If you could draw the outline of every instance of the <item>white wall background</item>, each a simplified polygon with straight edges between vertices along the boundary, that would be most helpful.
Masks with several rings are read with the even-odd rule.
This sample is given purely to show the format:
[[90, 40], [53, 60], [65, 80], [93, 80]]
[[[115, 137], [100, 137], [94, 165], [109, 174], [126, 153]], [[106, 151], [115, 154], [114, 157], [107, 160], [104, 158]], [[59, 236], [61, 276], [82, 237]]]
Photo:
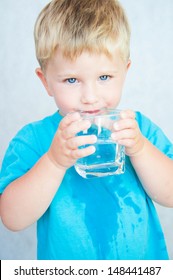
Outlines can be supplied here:
[[[173, 114], [172, 108], [173, 100], [173, 31], [173, 0], [120, 0], [128, 15], [132, 30], [131, 53], [132, 65], [127, 77], [121, 108], [130, 108], [141, 111], [156, 123], [161, 126], [169, 138], [173, 141], [173, 124], [172, 126]], [[54, 112], [56, 108], [51, 98], [47, 96], [40, 82], [36, 76], [34, 71], [38, 64], [35, 57], [33, 34], [33, 29], [36, 18], [40, 10], [50, 1], [42, 0], [20, 0], [16, 1], [12, 0], [0, 0], [0, 37], [1, 41], [0, 48], [0, 162], [1, 162], [9, 141], [21, 127], [27, 123], [41, 118], [48, 114]], [[9, 231], [0, 222], [0, 259], [36, 259], [36, 246], [35, 225], [21, 232], [13, 233]], [[157, 205], [159, 214], [165, 235], [171, 259], [173, 259], [173, 209], [168, 209]]]

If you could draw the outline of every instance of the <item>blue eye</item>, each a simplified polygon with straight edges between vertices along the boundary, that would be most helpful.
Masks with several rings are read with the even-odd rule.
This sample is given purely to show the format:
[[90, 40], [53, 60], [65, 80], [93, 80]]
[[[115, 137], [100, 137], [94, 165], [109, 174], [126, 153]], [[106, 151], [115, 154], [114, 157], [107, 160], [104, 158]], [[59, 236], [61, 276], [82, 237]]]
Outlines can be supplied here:
[[76, 82], [76, 78], [69, 78], [66, 80], [67, 82], [72, 84]]
[[99, 80], [105, 81], [109, 79], [109, 76], [107, 75], [103, 75], [99, 77], [101, 79]]

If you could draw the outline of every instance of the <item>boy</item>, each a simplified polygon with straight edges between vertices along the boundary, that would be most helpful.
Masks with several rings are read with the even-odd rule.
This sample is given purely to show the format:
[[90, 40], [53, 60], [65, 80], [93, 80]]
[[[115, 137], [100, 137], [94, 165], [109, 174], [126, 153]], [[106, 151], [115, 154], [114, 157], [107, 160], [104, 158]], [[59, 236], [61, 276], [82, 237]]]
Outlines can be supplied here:
[[[58, 112], [40, 121], [28, 125], [21, 129], [11, 142], [5, 156], [2, 167], [0, 180], [1, 202], [1, 215], [3, 223], [11, 230], [21, 230], [37, 221], [38, 250], [38, 259], [165, 259], [169, 259], [162, 231], [152, 200], [169, 207], [173, 207], [173, 146], [159, 128], [140, 113], [129, 110], [122, 112], [120, 121], [115, 124], [112, 133], [112, 139], [125, 146], [126, 158], [126, 172], [122, 175], [91, 179], [86, 180], [79, 176], [74, 169], [74, 165], [77, 159], [91, 154], [95, 151], [94, 144], [97, 139], [93, 136], [76, 136], [78, 132], [89, 128], [90, 123], [81, 119], [77, 111], [83, 110], [89, 113], [98, 112], [103, 108], [116, 108], [120, 101], [126, 74], [130, 66], [129, 48], [130, 34], [129, 26], [124, 11], [118, 1], [114, 0], [54, 0], [49, 3], [40, 14], [35, 25], [35, 36], [36, 52], [40, 67], [35, 70], [46, 89], [48, 94], [54, 98], [58, 108]], [[88, 148], [82, 149], [77, 148], [85, 144], [89, 144]]]

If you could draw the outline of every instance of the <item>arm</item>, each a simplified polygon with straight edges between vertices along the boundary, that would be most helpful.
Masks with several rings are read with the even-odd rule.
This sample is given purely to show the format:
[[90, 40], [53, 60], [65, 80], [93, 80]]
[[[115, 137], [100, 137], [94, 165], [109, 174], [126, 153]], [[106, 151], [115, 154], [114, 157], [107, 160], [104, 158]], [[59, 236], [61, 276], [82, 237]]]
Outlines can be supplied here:
[[133, 111], [123, 111], [121, 120], [115, 125], [115, 130], [112, 135], [112, 138], [119, 143], [125, 146], [126, 153], [130, 158], [132, 164], [145, 190], [150, 197], [156, 202], [165, 206], [169, 207], [173, 207], [173, 161], [165, 155], [160, 151], [142, 135], [140, 131], [137, 123], [135, 119], [135, 115]]
[[1, 200], [1, 215], [2, 221], [6, 227], [12, 230], [20, 230], [35, 222], [45, 212], [49, 205], [60, 184], [65, 173], [65, 169], [56, 168], [49, 159], [48, 155], [46, 153], [26, 174], [9, 184], [2, 195]]
[[[1, 193], [0, 195], [0, 206], [1, 204]], [[1, 206], [0, 208], [0, 219], [1, 217]]]
[[84, 149], [78, 149], [78, 146], [85, 144], [92, 144], [97, 140], [93, 136], [75, 137], [76, 133], [87, 128], [91, 125], [86, 121], [82, 121], [79, 114], [76, 113], [68, 115], [62, 120], [53, 140], [49, 150], [46, 154], [42, 156], [38, 162], [25, 174], [8, 185], [1, 197], [0, 211], [3, 223], [11, 230], [20, 230], [32, 224], [42, 216], [49, 206], [54, 196], [57, 191], [66, 172], [66, 170], [74, 164], [77, 158], [88, 155], [94, 152], [94, 147], [90, 146]]
[[165, 206], [169, 207], [173, 207], [173, 161], [161, 152], [146, 139], [145, 138], [145, 143], [142, 151], [139, 155], [131, 157], [131, 162], [137, 173], [140, 180], [149, 196], [156, 202]]

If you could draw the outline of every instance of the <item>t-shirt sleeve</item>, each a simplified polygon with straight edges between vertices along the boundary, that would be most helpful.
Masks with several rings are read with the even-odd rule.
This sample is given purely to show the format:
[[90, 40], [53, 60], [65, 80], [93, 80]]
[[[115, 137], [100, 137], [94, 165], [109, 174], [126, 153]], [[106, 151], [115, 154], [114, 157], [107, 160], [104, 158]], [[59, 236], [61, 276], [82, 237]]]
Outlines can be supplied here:
[[35, 134], [34, 130], [31, 125], [27, 125], [17, 133], [17, 135], [12, 139], [6, 152], [3, 160], [1, 169], [0, 174], [0, 193], [2, 193], [7, 186], [13, 181], [23, 175], [32, 168], [35, 163], [37, 162], [41, 155]]
[[154, 123], [148, 118], [139, 112], [136, 112], [136, 119], [138, 123], [140, 129], [143, 135], [155, 146], [162, 152], [170, 158], [173, 159], [173, 145], [171, 142], [164, 133], [161, 128]]

